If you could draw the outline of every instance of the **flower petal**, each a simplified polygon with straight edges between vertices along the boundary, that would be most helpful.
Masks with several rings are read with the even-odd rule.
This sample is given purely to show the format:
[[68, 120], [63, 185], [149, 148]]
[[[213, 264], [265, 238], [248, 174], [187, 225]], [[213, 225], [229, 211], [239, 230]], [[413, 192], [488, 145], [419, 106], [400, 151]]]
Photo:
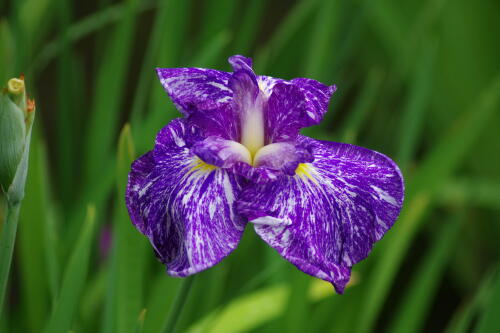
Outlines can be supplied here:
[[274, 84], [268, 102], [268, 106], [266, 112], [266, 143], [272, 143], [286, 141], [295, 140], [301, 128], [319, 124], [328, 108], [329, 99], [335, 90], [335, 86], [326, 86], [314, 80], [298, 78], [288, 82], [282, 81]]
[[[300, 136], [300, 142], [313, 145], [315, 159], [312, 163], [300, 164], [294, 177], [283, 177], [272, 183], [249, 185], [242, 193], [238, 202], [238, 212], [250, 220], [259, 219], [255, 229], [262, 239], [274, 248], [285, 258], [307, 273], [332, 283], [338, 292], [342, 292], [349, 279], [351, 267], [368, 255], [373, 245], [391, 227], [398, 215], [403, 201], [403, 183], [401, 174], [397, 166], [387, 157], [379, 153], [363, 148], [347, 144], [317, 141]], [[274, 222], [267, 225], [261, 221], [267, 216]], [[283, 221], [278, 223], [276, 219]]]
[[205, 131], [206, 135], [217, 135], [227, 139], [237, 140], [239, 135], [239, 118], [231, 106], [233, 92], [228, 86], [228, 82], [232, 74], [225, 72], [216, 70], [199, 68], [157, 68], [157, 72], [160, 80], [163, 86], [178, 109], [187, 116], [189, 120], [197, 125]]
[[219, 167], [226, 168], [232, 167], [235, 163], [242, 162], [250, 165], [252, 157], [247, 148], [241, 144], [235, 141], [222, 139], [215, 136], [211, 136], [201, 141], [197, 142], [192, 148], [193, 153], [206, 163]]
[[235, 72], [239, 70], [244, 70], [249, 71], [253, 73], [253, 69], [252, 68], [253, 62], [251, 58], [245, 57], [241, 55], [235, 55], [228, 58], [228, 61], [232, 67], [234, 72]]
[[315, 80], [306, 78], [296, 78], [290, 81], [294, 85], [298, 87], [303, 91], [307, 105], [307, 109], [306, 113], [310, 120], [310, 125], [307, 126], [315, 125], [320, 123], [325, 113], [327, 112], [330, 99], [337, 88], [335, 85], [327, 86]]
[[133, 163], [126, 194], [127, 207], [132, 221], [140, 231], [148, 237], [161, 261], [167, 265], [167, 272], [173, 276], [187, 276], [213, 266], [235, 249], [239, 241], [245, 225], [244, 221], [235, 213], [234, 206], [235, 199], [240, 191], [240, 179], [224, 170], [204, 163], [192, 152], [186, 144], [191, 133], [183, 120], [177, 119], [161, 130], [157, 137], [155, 149], [143, 156]]

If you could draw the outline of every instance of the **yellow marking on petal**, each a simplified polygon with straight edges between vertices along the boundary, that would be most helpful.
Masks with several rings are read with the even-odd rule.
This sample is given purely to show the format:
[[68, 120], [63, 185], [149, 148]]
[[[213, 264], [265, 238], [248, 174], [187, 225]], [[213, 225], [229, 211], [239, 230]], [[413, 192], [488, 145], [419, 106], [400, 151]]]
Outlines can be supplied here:
[[216, 166], [209, 164], [203, 161], [199, 158], [196, 158], [191, 165], [191, 169], [190, 169], [189, 173], [196, 172], [200, 172], [207, 173], [216, 170], [217, 168]]
[[296, 170], [295, 171], [296, 175], [303, 179], [309, 179], [315, 183], [317, 183], [317, 180], [313, 177], [314, 169], [310, 164], [304, 163], [299, 163], [299, 164]]

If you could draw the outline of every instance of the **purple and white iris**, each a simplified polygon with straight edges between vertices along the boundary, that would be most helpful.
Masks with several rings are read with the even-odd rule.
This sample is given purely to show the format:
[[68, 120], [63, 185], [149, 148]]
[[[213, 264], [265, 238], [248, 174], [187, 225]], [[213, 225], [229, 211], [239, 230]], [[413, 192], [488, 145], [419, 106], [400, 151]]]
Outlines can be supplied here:
[[324, 85], [312, 79], [298, 78], [290, 81], [254, 74], [251, 59], [238, 55], [229, 58], [233, 73], [201, 68], [157, 68], [160, 81], [184, 117], [173, 120], [157, 134], [155, 148], [135, 161], [130, 172], [126, 200], [132, 222], [150, 241], [157, 255], [172, 276], [184, 277], [199, 272], [216, 264], [236, 248], [246, 225], [250, 222], [259, 236], [285, 258], [304, 272], [330, 282], [340, 294], [349, 280], [352, 266], [366, 257], [373, 246], [395, 222], [403, 203], [404, 187], [402, 176], [396, 164], [383, 154], [353, 145], [315, 140], [298, 134], [301, 128], [319, 124], [327, 110], [329, 101], [336, 87]]

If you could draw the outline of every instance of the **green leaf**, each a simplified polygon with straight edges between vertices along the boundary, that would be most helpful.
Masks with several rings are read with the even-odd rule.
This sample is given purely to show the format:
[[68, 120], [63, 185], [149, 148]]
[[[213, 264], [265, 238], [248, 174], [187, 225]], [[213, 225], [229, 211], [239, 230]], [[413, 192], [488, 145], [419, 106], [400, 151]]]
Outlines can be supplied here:
[[132, 49], [135, 23], [139, 0], [127, 0], [126, 13], [123, 19], [115, 29], [107, 46], [103, 53], [103, 58], [97, 74], [97, 81], [94, 86], [93, 105], [87, 132], [84, 165], [86, 174], [85, 179], [91, 184], [100, 183], [101, 174], [110, 172], [110, 159], [112, 144], [115, 137], [119, 119], [118, 117], [123, 96]]
[[289, 292], [289, 288], [284, 285], [278, 285], [257, 291], [234, 300], [226, 307], [222, 310], [213, 312], [188, 329], [186, 333], [211, 332], [226, 332], [230, 331], [233, 333], [247, 332], [276, 317], [283, 311]]
[[87, 216], [81, 228], [80, 236], [73, 250], [70, 258], [65, 270], [59, 297], [52, 314], [45, 327], [44, 333], [67, 333], [72, 327], [73, 320], [80, 302], [80, 297], [86, 281], [94, 229], [95, 221], [95, 206], [89, 205], [87, 211]]
[[149, 245], [147, 239], [135, 228], [130, 220], [125, 203], [125, 191], [130, 167], [135, 157], [135, 152], [130, 127], [127, 123], [122, 130], [118, 141], [117, 184], [118, 201], [116, 204], [115, 221], [113, 226], [114, 234], [113, 242], [116, 249], [117, 271], [110, 274], [115, 277], [116, 291], [116, 326], [118, 332], [134, 332], [138, 315], [142, 308], [144, 278], [146, 258], [146, 245]]
[[431, 303], [441, 280], [442, 275], [449, 258], [453, 252], [460, 227], [464, 219], [462, 212], [458, 212], [451, 216], [449, 220], [442, 225], [436, 232], [431, 249], [425, 255], [420, 266], [413, 273], [414, 278], [409, 287], [407, 292], [392, 321], [392, 324], [388, 332], [392, 333], [405, 332], [409, 333], [414, 332], [421, 332], [425, 322], [426, 315], [430, 310]]
[[478, 312], [485, 309], [493, 290], [495, 280], [494, 279], [495, 275], [493, 271], [488, 271], [485, 275], [472, 296], [465, 301], [458, 309], [451, 319], [445, 332], [448, 333], [466, 333], [471, 331], [471, 324]]
[[421, 134], [425, 113], [428, 108], [430, 93], [432, 89], [434, 70], [434, 66], [437, 50], [437, 46], [435, 42], [428, 42], [428, 47], [424, 48], [417, 64], [412, 85], [409, 91], [409, 95], [403, 113], [400, 129], [400, 136], [401, 140], [399, 144], [397, 158], [399, 165], [402, 170], [406, 170], [409, 162], [414, 158], [417, 147], [418, 140]]
[[325, 68], [327, 68], [333, 55], [333, 51], [336, 47], [336, 33], [340, 24], [340, 18], [342, 17], [341, 2], [339, 1], [324, 0], [317, 7], [314, 28], [311, 34], [310, 44], [308, 48], [308, 52], [305, 63], [305, 76], [314, 78], [321, 81], [328, 79]]
[[356, 332], [367, 332], [371, 331], [385, 299], [408, 248], [416, 234], [422, 218], [432, 202], [432, 196], [445, 184], [462, 161], [485, 125], [498, 107], [500, 96], [500, 76], [497, 76], [476, 103], [459, 117], [435, 145], [425, 158], [415, 175], [407, 181], [407, 191], [404, 207], [401, 214], [392, 231], [385, 236], [378, 261], [384, 264], [377, 265], [370, 274], [370, 282], [366, 284], [366, 293]]
[[490, 299], [485, 307], [477, 326], [476, 333], [481, 333], [500, 332], [500, 321], [498, 317], [500, 310], [500, 273], [496, 278], [494, 283], [492, 287]]
[[258, 72], [265, 72], [275, 59], [281, 52], [286, 45], [309, 17], [317, 5], [318, 0], [300, 0], [289, 11], [269, 40], [266, 44], [257, 54], [255, 61], [255, 67]]

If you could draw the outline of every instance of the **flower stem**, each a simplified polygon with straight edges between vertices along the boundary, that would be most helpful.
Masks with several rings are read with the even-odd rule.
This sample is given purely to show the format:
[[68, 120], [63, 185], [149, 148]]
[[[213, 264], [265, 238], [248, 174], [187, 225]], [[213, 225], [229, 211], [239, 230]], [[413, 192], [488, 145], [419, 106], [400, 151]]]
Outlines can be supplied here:
[[193, 282], [194, 276], [190, 276], [185, 278], [182, 283], [170, 310], [167, 320], [164, 326], [163, 333], [173, 333], [178, 320], [185, 304], [190, 290]]
[[0, 242], [0, 315], [1, 317], [5, 297], [8, 279], [9, 275], [17, 229], [19, 213], [21, 204], [18, 202], [11, 204], [7, 201], [7, 212], [2, 231]]

